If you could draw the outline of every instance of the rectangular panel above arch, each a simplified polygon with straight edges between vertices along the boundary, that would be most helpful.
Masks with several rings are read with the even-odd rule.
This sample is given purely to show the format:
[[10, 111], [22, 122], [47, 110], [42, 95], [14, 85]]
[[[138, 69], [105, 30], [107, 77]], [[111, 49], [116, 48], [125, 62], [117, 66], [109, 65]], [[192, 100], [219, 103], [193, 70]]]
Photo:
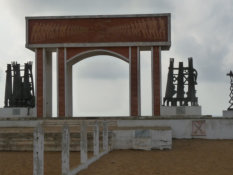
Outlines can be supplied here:
[[30, 49], [34, 49], [39, 47], [43, 48], [48, 47], [52, 48], [65, 47], [108, 47], [141, 46], [139, 47], [148, 46], [161, 46], [165, 50], [169, 49], [171, 44], [171, 26], [170, 13], [166, 14], [145, 14], [123, 15], [108, 15], [86, 16], [56, 16], [26, 17], [26, 47]]

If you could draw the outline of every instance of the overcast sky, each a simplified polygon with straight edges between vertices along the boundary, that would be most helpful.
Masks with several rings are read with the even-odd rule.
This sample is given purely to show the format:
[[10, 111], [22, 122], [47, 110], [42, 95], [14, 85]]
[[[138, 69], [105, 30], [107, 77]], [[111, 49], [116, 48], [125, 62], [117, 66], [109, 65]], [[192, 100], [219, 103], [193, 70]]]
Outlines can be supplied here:
[[[229, 94], [229, 79], [226, 75], [233, 67], [233, 0], [191, 0], [187, 1], [183, 0], [100, 0], [71, 0], [67, 1], [55, 0], [0, 0], [0, 89], [0, 106], [3, 106], [4, 101], [5, 79], [5, 74], [6, 64], [15, 61], [22, 63], [29, 61], [34, 61], [34, 53], [25, 48], [25, 16], [50, 16], [73, 15], [94, 15], [127, 14], [164, 13], [171, 13], [171, 22], [172, 44], [170, 50], [162, 52], [162, 86], [163, 84], [162, 96], [164, 96], [169, 60], [170, 57], [175, 58], [175, 64], [177, 65], [179, 61], [184, 61], [184, 65], [187, 65], [187, 57], [193, 57], [194, 61], [194, 66], [198, 72], [198, 78], [197, 95], [204, 115], [211, 115], [218, 116], [222, 115], [222, 110], [228, 108]], [[129, 83], [128, 64], [113, 57], [99, 56], [83, 60], [74, 66], [74, 85], [73, 89], [74, 93], [74, 115], [129, 115]], [[150, 70], [149, 53], [142, 53], [142, 70], [143, 81], [146, 86], [142, 87], [143, 95], [143, 103], [142, 110], [144, 115], [149, 115], [151, 110], [150, 103], [150, 86], [148, 70]]]

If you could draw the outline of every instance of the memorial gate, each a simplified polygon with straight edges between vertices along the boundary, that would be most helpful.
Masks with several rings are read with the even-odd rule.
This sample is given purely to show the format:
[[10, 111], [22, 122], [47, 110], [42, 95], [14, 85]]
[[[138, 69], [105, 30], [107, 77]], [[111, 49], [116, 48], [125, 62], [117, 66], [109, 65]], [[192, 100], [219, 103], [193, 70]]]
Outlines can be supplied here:
[[58, 72], [57, 76], [58, 82], [58, 117], [67, 117], [72, 116], [72, 65], [90, 56], [103, 55], [108, 55], [113, 56], [129, 63], [130, 99], [130, 116], [140, 116], [140, 51], [145, 50], [151, 51], [152, 67], [152, 116], [160, 116], [161, 94], [161, 50], [169, 50], [171, 43], [170, 14], [145, 14], [143, 15], [120, 15], [98, 16], [74, 16], [30, 17], [26, 17], [26, 47], [35, 52], [35, 59], [36, 81], [35, 86], [37, 118], [52, 116], [52, 51], [57, 53]]

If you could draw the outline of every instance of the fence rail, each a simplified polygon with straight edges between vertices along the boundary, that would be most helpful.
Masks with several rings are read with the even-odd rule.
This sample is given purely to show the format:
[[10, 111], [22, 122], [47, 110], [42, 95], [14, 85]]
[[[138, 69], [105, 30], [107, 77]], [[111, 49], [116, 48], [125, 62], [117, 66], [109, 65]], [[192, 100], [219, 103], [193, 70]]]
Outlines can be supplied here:
[[[62, 175], [74, 175], [84, 169], [110, 151], [109, 147], [108, 136], [108, 122], [103, 120], [82, 120], [75, 124], [75, 126], [80, 126], [80, 156], [81, 164], [74, 168], [70, 170], [70, 138], [70, 132], [69, 123], [61, 123], [58, 125], [63, 125], [62, 132], [62, 138], [61, 145], [62, 149], [61, 153], [62, 161], [61, 159], [62, 169]], [[42, 121], [38, 121], [34, 122], [34, 121], [27, 123], [23, 122], [8, 121], [5, 125], [1, 125], [0, 127], [25, 127], [34, 128], [33, 137], [33, 175], [44, 175], [44, 145], [45, 139], [44, 126], [48, 126], [48, 123], [43, 123]], [[88, 159], [88, 141], [87, 137], [88, 127], [92, 127], [93, 137], [93, 153], [94, 151], [93, 157]], [[102, 131], [103, 137], [103, 150], [104, 151], [100, 152], [100, 129], [101, 125], [103, 127]]]

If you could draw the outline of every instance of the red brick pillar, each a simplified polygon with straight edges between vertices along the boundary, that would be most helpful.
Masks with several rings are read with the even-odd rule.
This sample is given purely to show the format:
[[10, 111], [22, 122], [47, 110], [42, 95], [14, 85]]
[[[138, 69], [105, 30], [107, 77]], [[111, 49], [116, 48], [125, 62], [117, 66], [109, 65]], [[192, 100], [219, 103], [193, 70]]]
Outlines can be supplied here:
[[37, 118], [43, 118], [43, 50], [42, 48], [38, 48], [36, 51], [36, 98], [37, 102], [36, 100], [37, 114]]
[[58, 54], [57, 52], [58, 60], [58, 117], [65, 117], [65, 69], [64, 52], [64, 48], [58, 48]]
[[137, 47], [132, 47], [131, 50], [130, 67], [130, 116], [140, 116], [140, 73], [139, 68], [140, 70], [139, 57], [139, 51]]
[[160, 94], [161, 82], [161, 69], [160, 64], [161, 66], [160, 59], [160, 48], [158, 47], [153, 47], [152, 50], [152, 102], [153, 100], [152, 105], [153, 105], [152, 108], [153, 116], [159, 116], [160, 114], [160, 98], [161, 92]]

